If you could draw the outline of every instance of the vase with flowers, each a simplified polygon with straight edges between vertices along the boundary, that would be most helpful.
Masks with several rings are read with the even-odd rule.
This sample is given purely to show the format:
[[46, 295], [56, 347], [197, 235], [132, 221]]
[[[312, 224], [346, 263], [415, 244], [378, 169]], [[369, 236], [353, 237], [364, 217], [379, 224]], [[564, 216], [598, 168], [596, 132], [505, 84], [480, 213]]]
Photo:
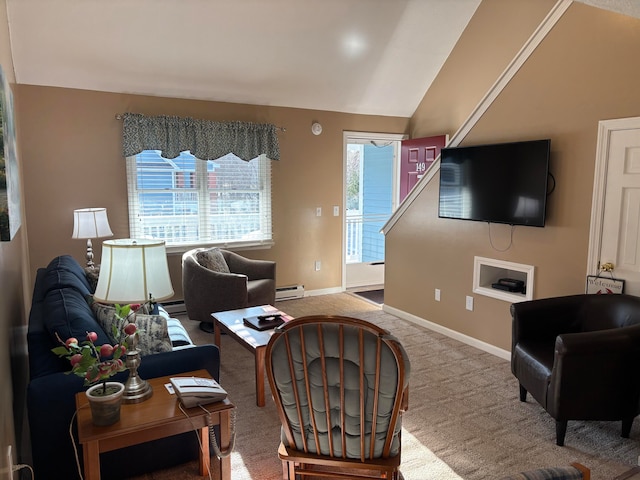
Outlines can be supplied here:
[[128, 369], [122, 357], [126, 354], [129, 343], [135, 343], [138, 333], [134, 320], [135, 305], [116, 305], [116, 317], [119, 321], [113, 324], [113, 336], [119, 340], [113, 345], [106, 343], [98, 347], [95, 343], [98, 337], [97, 332], [86, 332], [85, 340], [81, 341], [74, 337], [63, 340], [56, 334], [60, 345], [51, 351], [61, 357], [68, 359], [71, 365], [71, 369], [68, 374], [72, 373], [84, 379], [85, 386], [89, 386], [86, 392], [92, 412], [92, 420], [95, 425], [104, 426], [116, 423], [120, 417], [120, 408], [124, 391], [124, 385], [119, 382], [108, 382], [113, 375]]

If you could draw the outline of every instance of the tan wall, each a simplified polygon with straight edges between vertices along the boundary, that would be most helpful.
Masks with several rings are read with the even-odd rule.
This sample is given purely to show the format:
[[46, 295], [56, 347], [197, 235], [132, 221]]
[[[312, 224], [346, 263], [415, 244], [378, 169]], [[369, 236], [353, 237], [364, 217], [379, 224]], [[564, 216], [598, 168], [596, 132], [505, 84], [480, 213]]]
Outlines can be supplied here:
[[[26, 321], [26, 306], [29, 302], [28, 281], [28, 265], [26, 235], [26, 227], [24, 223], [25, 213], [23, 208], [22, 214], [23, 224], [11, 242], [0, 242], [0, 337], [3, 341], [0, 356], [0, 376], [2, 383], [0, 398], [0, 469], [5, 468], [7, 446], [11, 444], [14, 462], [25, 459], [19, 454], [24, 439], [23, 435], [26, 425], [24, 402], [27, 374], [26, 345], [25, 329]], [[9, 39], [8, 22], [6, 11], [6, 0], [0, 0], [0, 65], [11, 87], [15, 87], [15, 77]], [[18, 160], [20, 160], [20, 151], [18, 147]], [[18, 129], [18, 143], [20, 138]]]
[[[510, 351], [511, 326], [508, 303], [472, 293], [473, 256], [482, 256], [535, 266], [535, 298], [582, 293], [585, 285], [597, 128], [599, 120], [640, 115], [640, 90], [637, 85], [640, 72], [640, 20], [611, 13], [581, 4], [574, 3], [465, 139], [466, 145], [545, 138], [551, 138], [551, 170], [557, 182], [556, 188], [549, 198], [547, 224], [545, 228], [515, 227], [512, 247], [505, 252], [497, 251], [509, 245], [509, 226], [491, 225], [491, 237], [497, 249], [491, 248], [489, 227], [485, 223], [437, 219], [438, 174], [387, 236], [387, 268], [385, 302], [391, 306]], [[465, 310], [465, 295], [475, 296], [474, 312]], [[434, 302], [434, 288], [442, 289], [442, 302]], [[504, 19], [495, 16], [496, 25], [485, 24], [486, 28], [499, 28]], [[491, 47], [477, 42], [472, 48], [482, 51]], [[420, 252], [418, 262], [414, 252]]]
[[478, 7], [450, 55], [411, 118], [411, 138], [417, 138], [426, 136], [455, 133], [509, 64], [556, 2], [556, 0], [484, 0]]
[[[286, 132], [279, 134], [282, 160], [273, 162], [273, 223], [275, 245], [272, 249], [242, 252], [247, 256], [277, 261], [277, 285], [302, 283], [308, 291], [339, 287], [342, 281], [341, 268], [342, 217], [333, 217], [331, 213], [333, 205], [343, 206], [343, 130], [405, 133], [410, 119], [342, 114], [330, 112], [129, 95], [21, 85], [18, 90], [20, 101], [20, 123], [23, 133], [23, 155], [25, 170], [25, 194], [29, 223], [32, 272], [48, 263], [54, 256], [67, 253], [84, 263], [85, 241], [71, 239], [73, 209], [85, 207], [106, 207], [115, 239], [129, 237], [125, 169], [125, 162], [121, 154], [121, 121], [115, 119], [116, 114], [126, 112], [173, 115], [224, 121], [235, 120], [272, 123], [286, 128]], [[176, 298], [181, 298], [181, 257], [170, 254], [170, 269]], [[319, 121], [324, 127], [321, 136], [312, 135], [310, 128], [313, 121]], [[101, 240], [94, 243], [98, 264], [100, 258]], [[314, 260], [322, 260], [322, 271], [314, 272]], [[315, 217], [316, 207], [322, 207], [324, 216]]]

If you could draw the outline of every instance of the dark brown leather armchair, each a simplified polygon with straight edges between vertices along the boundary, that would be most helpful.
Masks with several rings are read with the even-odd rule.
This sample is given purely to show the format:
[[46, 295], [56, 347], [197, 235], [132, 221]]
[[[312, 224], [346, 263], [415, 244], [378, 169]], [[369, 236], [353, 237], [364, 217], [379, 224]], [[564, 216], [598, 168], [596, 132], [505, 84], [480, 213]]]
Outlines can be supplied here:
[[185, 306], [189, 318], [200, 322], [200, 329], [213, 333], [213, 320], [211, 313], [274, 303], [276, 288], [276, 264], [272, 261], [250, 259], [230, 251], [216, 248], [197, 248], [184, 253], [182, 259], [182, 281]]
[[640, 298], [628, 295], [590, 295], [586, 294], [521, 302], [511, 306], [512, 330], [511, 368], [520, 385], [520, 401], [526, 401], [527, 391], [556, 421], [556, 443], [561, 447], [564, 443], [568, 420], [622, 421], [622, 437], [628, 438], [634, 418], [640, 413]]

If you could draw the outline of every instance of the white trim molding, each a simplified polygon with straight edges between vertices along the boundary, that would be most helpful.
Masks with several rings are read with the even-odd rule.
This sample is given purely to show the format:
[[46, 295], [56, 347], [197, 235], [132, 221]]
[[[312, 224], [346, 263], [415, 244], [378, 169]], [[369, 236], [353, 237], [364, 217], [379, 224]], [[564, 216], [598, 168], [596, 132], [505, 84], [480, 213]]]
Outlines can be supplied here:
[[385, 304], [382, 309], [386, 312], [399, 318], [403, 319], [444, 335], [476, 348], [508, 361], [510, 361], [511, 355], [509, 351], [502, 349], [490, 344], [435, 323], [429, 321], [408, 313]]
[[[485, 95], [466, 120], [451, 138], [446, 147], [452, 147], [458, 146], [511, 80], [563, 15], [573, 2], [572, 0], [559, 0], [554, 6], [497, 80]], [[424, 176], [418, 182], [391, 217], [382, 228], [382, 233], [386, 235], [431, 180], [440, 167], [440, 157], [438, 156]]]

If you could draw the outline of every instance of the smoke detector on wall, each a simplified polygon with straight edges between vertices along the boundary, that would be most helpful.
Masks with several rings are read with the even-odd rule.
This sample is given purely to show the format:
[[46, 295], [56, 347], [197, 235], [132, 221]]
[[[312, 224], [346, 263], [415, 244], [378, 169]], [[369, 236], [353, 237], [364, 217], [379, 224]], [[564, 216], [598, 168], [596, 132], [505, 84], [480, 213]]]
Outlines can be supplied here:
[[318, 122], [314, 122], [311, 127], [311, 130], [314, 135], [320, 135], [322, 132], [322, 125]]

